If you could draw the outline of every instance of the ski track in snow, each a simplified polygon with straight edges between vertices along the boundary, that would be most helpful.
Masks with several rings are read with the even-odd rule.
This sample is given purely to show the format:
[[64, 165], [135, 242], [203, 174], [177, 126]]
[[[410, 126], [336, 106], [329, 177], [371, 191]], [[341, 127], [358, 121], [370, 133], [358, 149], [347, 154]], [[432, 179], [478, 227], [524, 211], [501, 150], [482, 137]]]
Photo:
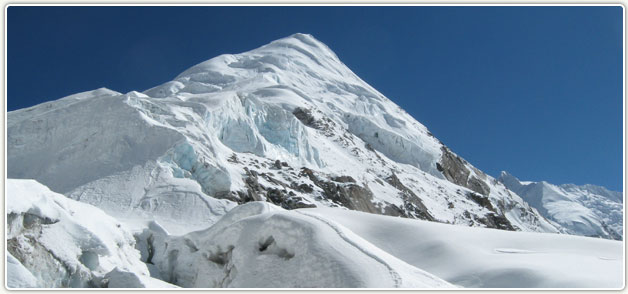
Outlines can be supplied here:
[[307, 213], [301, 211], [295, 210], [295, 212], [315, 219], [325, 224], [331, 228], [346, 242], [363, 253], [386, 267], [388, 270], [394, 283], [394, 288], [400, 288], [402, 284], [402, 279], [400, 275], [385, 261], [381, 258], [364, 248], [357, 243], [353, 242], [351, 239], [346, 236], [342, 229], [332, 222], [325, 219], [319, 216], [313, 214]]
[[495, 248], [494, 251], [498, 253], [513, 254], [530, 254], [543, 253], [541, 252], [533, 251], [521, 249], [509, 248]]

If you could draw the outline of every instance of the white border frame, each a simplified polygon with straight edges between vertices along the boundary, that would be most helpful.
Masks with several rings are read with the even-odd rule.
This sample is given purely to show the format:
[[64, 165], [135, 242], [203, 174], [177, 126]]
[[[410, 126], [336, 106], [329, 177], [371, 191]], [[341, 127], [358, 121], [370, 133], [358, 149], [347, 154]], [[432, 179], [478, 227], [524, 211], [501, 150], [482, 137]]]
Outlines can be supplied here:
[[501, 3], [497, 1], [477, 1], [480, 3], [471, 3], [464, 1], [405, 1], [347, 0], [342, 1], [326, 0], [311, 1], [279, 0], [262, 2], [258, 1], [235, 0], [231, 1], [202, 1], [194, 0], [181, 3], [157, 2], [146, 0], [124, 1], [120, 0], [94, 1], [89, 2], [73, 0], [57, 2], [7, 1], [2, 0], [4, 5], [3, 14], [4, 23], [3, 38], [3, 58], [2, 62], [4, 78], [1, 86], [4, 98], [2, 99], [3, 119], [2, 138], [4, 150], [3, 156], [2, 183], [4, 194], [6, 196], [7, 150], [7, 136], [6, 132], [7, 118], [6, 104], [7, 98], [7, 15], [9, 6], [350, 6], [460, 6], [464, 7], [473, 6], [508, 6], [512, 7], [525, 6], [621, 6], [622, 10], [623, 40], [622, 61], [623, 85], [622, 89], [623, 101], [622, 107], [623, 119], [623, 154], [622, 158], [623, 176], [623, 192], [624, 197], [623, 208], [623, 239], [622, 244], [624, 255], [623, 266], [624, 278], [622, 288], [493, 288], [464, 288], [456, 289], [422, 288], [418, 289], [392, 288], [307, 288], [300, 289], [288, 288], [237, 288], [233, 289], [219, 288], [179, 288], [175, 290], [170, 289], [152, 288], [147, 289], [119, 288], [114, 289], [104, 288], [45, 288], [13, 289], [7, 288], [6, 273], [7, 266], [6, 257], [6, 197], [4, 197], [4, 225], [2, 229], [4, 237], [4, 255], [3, 291], [67, 291], [127, 291], [131, 290], [142, 291], [196, 291], [200, 290], [223, 291], [303, 291], [412, 291], [506, 291], [582, 291], [586, 292], [603, 290], [626, 291], [626, 285], [626, 208], [625, 200], [626, 188], [626, 6], [627, 0], [617, 1], [600, 1], [596, 3], [582, 0], [566, 1], [557, 1], [553, 4], [546, 1], [535, 0], [516, 2]]

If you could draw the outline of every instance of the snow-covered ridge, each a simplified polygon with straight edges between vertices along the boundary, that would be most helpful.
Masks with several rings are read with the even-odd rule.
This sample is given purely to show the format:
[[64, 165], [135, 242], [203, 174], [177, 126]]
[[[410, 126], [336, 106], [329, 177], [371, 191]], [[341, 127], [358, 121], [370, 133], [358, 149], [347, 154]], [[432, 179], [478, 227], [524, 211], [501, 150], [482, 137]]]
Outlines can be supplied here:
[[525, 200], [547, 218], [559, 224], [570, 234], [598, 237], [621, 240], [623, 235], [623, 198], [622, 193], [609, 190], [603, 187], [591, 185], [578, 186], [573, 184], [555, 185], [545, 182], [522, 182], [506, 172], [502, 172], [499, 180]]
[[254, 200], [271, 202], [289, 209], [308, 207], [343, 207], [354, 210], [464, 225], [528, 231], [558, 232], [557, 228], [496, 180], [475, 168], [446, 147], [423, 126], [395, 104], [351, 72], [328, 47], [309, 35], [296, 34], [245, 53], [222, 55], [191, 67], [171, 81], [145, 91], [122, 94], [102, 89], [8, 113], [7, 146], [8, 177], [13, 178], [32, 178], [69, 197], [101, 208], [111, 215], [141, 229], [147, 220], [157, 220], [169, 231], [181, 234], [207, 227], [235, 205]]

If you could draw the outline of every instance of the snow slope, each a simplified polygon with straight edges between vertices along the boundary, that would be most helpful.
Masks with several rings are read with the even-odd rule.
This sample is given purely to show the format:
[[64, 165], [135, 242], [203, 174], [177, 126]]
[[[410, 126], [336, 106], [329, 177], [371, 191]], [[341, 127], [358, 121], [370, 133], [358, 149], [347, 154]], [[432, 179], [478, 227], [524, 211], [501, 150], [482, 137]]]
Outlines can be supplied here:
[[376, 215], [359, 212], [325, 208], [302, 210], [304, 214], [320, 217], [340, 224], [365, 240], [408, 264], [418, 267], [453, 284], [465, 287], [480, 288], [488, 287], [509, 288], [607, 288], [620, 289], [624, 287], [623, 256], [623, 243], [617, 241], [558, 234], [519, 232], [512, 232], [490, 229], [456, 226], [438, 223]]
[[49, 287], [169, 288], [173, 287], [292, 288], [446, 288], [454, 287], [585, 288], [623, 288], [623, 251], [622, 242], [558, 234], [519, 232], [470, 227], [372, 214], [340, 208], [314, 208], [287, 210], [267, 202], [253, 201], [234, 207], [209, 228], [178, 236], [172, 235], [154, 220], [132, 238], [125, 226], [93, 206], [75, 201], [53, 192], [35, 181], [8, 179], [7, 184], [8, 241], [7, 264], [7, 284], [8, 288]]
[[170, 81], [142, 92], [118, 93], [104, 88], [7, 113], [7, 165], [9, 178], [32, 178], [73, 199], [94, 205], [138, 230], [146, 227], [147, 221], [155, 220], [171, 233], [179, 235], [208, 227], [235, 205], [255, 200], [267, 201], [289, 209], [308, 207], [345, 207], [353, 210], [464, 225], [526, 231], [555, 232], [560, 231], [519, 197], [448, 149], [423, 126], [390, 100], [367, 84], [346, 67], [328, 47], [310, 35], [296, 34], [242, 54], [225, 54], [193, 66]]
[[511, 190], [519, 195], [533, 207], [537, 209], [543, 216], [557, 223], [570, 234], [598, 237], [621, 240], [623, 235], [623, 195], [619, 192], [610, 191], [602, 187], [591, 185], [578, 186], [573, 184], [555, 185], [545, 182], [522, 182], [506, 172], [502, 172], [499, 180]]
[[96, 287], [107, 286], [108, 281], [115, 285], [116, 277], [110, 278], [105, 276], [117, 271], [123, 271], [131, 275], [147, 281], [145, 285], [165, 284], [150, 277], [146, 265], [140, 261], [140, 253], [135, 247], [135, 239], [123, 224], [93, 206], [75, 201], [51, 191], [46, 187], [32, 180], [18, 180], [8, 179], [6, 183], [7, 241], [7, 286], [11, 288], [34, 287], [38, 288], [61, 287]]
[[208, 229], [187, 234], [183, 236], [168, 236], [162, 229], [144, 230], [143, 235], [146, 239], [146, 258], [159, 269], [159, 274], [165, 281], [185, 287], [226, 287], [245, 288], [249, 287], [328, 288], [374, 288], [379, 287], [390, 288], [405, 287], [420, 288], [424, 287], [433, 288], [452, 287], [449, 283], [404, 262], [379, 249], [343, 227], [321, 218], [302, 213], [298, 210], [289, 211], [265, 202], [249, 202], [233, 209], [217, 223]]

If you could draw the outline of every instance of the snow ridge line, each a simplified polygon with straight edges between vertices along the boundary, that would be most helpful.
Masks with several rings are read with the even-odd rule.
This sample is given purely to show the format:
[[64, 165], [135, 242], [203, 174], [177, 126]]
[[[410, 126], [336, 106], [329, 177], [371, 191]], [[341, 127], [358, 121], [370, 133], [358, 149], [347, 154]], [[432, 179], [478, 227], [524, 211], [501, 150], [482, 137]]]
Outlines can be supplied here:
[[385, 266], [388, 270], [394, 282], [394, 288], [401, 288], [402, 280], [401, 276], [385, 261], [353, 241], [350, 238], [349, 239], [339, 226], [334, 223], [319, 216], [311, 214], [296, 210], [293, 210], [298, 213], [315, 219], [326, 224], [331, 228], [346, 242], [366, 255]]

